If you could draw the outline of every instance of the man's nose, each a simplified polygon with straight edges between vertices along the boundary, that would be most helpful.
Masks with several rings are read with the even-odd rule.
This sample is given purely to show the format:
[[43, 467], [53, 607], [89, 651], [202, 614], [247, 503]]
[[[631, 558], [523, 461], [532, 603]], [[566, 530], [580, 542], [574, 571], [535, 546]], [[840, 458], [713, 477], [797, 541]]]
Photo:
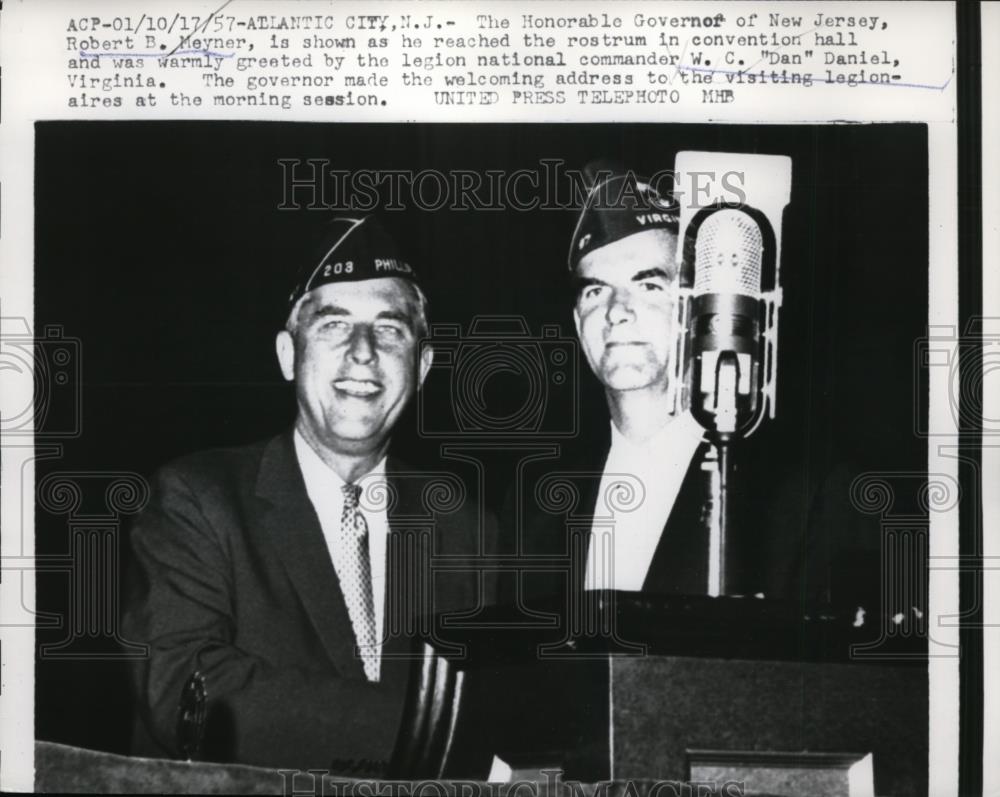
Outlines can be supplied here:
[[633, 298], [631, 291], [619, 288], [614, 290], [611, 295], [607, 310], [607, 319], [610, 324], [614, 325], [633, 320], [634, 319]]
[[363, 324], [357, 324], [352, 331], [348, 354], [353, 361], [360, 364], [368, 363], [375, 359], [376, 352], [373, 328], [369, 325]]

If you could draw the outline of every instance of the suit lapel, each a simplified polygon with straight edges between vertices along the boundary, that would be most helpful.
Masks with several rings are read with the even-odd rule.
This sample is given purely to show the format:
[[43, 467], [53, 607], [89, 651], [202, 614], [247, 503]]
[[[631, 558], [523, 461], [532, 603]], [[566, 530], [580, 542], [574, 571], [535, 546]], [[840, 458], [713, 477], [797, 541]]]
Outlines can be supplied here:
[[385, 628], [412, 628], [415, 616], [433, 612], [429, 591], [433, 582], [429, 559], [433, 554], [435, 519], [423, 500], [427, 476], [413, 470], [397, 459], [390, 457], [386, 464], [387, 492], [391, 497], [387, 512], [389, 531], [387, 542]]
[[410, 618], [406, 616], [414, 607], [409, 592], [415, 575], [421, 568], [423, 550], [414, 550], [415, 537], [411, 533], [412, 524], [406, 519], [412, 519], [416, 513], [414, 493], [405, 468], [397, 460], [390, 458], [386, 464], [387, 494], [389, 498], [387, 513], [389, 532], [386, 542], [386, 562], [384, 626], [387, 630], [386, 639], [386, 652], [390, 654], [398, 652], [400, 637], [398, 630], [409, 626]]
[[702, 516], [708, 496], [709, 475], [701, 469], [709, 444], [702, 442], [691, 460], [679, 493], [662, 532], [643, 586], [643, 592], [687, 594], [705, 594], [708, 580], [708, 531]]
[[[689, 594], [703, 594], [707, 586], [708, 551], [707, 530], [702, 515], [708, 495], [708, 476], [701, 467], [710, 444], [702, 442], [690, 463], [680, 490], [660, 537], [648, 572], [643, 584], [643, 592]], [[595, 478], [587, 478], [582, 484], [577, 512], [581, 521], [569, 538], [577, 589], [583, 589], [586, 565], [591, 539], [591, 526], [596, 511], [600, 484], [611, 442], [610, 427], [604, 426], [605, 433], [587, 451], [569, 459], [580, 472], [589, 471], [597, 474]]]
[[296, 591], [324, 647], [338, 670], [347, 677], [365, 678], [361, 661], [354, 653], [355, 639], [349, 615], [318, 518], [307, 494], [294, 449], [292, 432], [272, 440], [263, 452], [255, 493], [268, 503], [258, 520], [271, 540]]
[[606, 423], [601, 427], [604, 431], [585, 452], [576, 459], [577, 466], [582, 473], [587, 473], [580, 490], [580, 502], [576, 510], [581, 520], [570, 538], [570, 554], [573, 558], [574, 582], [576, 590], [583, 590], [585, 585], [586, 567], [592, 535], [593, 520], [596, 512], [602, 478], [611, 442], [610, 425]]
[[430, 567], [431, 545], [429, 536], [419, 533], [418, 526], [430, 524], [430, 520], [420, 520], [428, 513], [422, 502], [422, 482], [416, 473], [391, 456], [386, 464], [387, 495], [389, 499], [387, 514], [389, 530], [386, 546], [385, 606], [383, 617], [382, 682], [392, 689], [398, 690], [405, 686], [411, 662], [418, 649], [413, 630], [421, 628], [412, 615], [431, 610], [426, 606], [433, 583]]

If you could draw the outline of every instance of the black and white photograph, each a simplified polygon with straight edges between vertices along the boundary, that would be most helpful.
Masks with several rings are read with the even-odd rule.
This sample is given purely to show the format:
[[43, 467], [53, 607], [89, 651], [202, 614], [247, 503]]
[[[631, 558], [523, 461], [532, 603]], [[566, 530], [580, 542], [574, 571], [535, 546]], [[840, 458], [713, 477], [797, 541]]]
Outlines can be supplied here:
[[928, 657], [938, 655], [928, 604], [930, 514], [954, 510], [960, 490], [950, 476], [929, 474], [929, 374], [945, 344], [930, 336], [929, 130], [925, 124], [417, 123], [291, 123], [235, 121], [40, 121], [34, 127], [34, 313], [42, 403], [35, 406], [35, 552], [37, 558], [35, 700], [36, 782], [99, 790], [320, 792], [321, 780], [524, 782], [625, 783], [680, 794], [928, 794]]

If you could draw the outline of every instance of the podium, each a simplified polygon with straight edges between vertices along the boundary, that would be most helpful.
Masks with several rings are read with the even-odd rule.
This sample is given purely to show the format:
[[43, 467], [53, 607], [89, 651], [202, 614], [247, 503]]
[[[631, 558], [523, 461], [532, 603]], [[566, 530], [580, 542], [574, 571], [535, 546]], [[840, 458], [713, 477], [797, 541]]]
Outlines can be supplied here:
[[[390, 768], [383, 779], [485, 782], [495, 755], [511, 765], [517, 780], [539, 780], [538, 794], [549, 794], [553, 770], [560, 770], [562, 780], [588, 784], [611, 781], [610, 794], [723, 794], [855, 797], [858, 781], [880, 797], [927, 794], [928, 742], [926, 643], [922, 638], [901, 636], [878, 645], [878, 658], [863, 658], [880, 624], [860, 623], [856, 613], [745, 598], [659, 597], [625, 593], [588, 593], [579, 613], [505, 608], [469, 617], [442, 618], [424, 656], [414, 659], [405, 707]], [[41, 743], [36, 747], [37, 789], [47, 791], [337, 793], [320, 782], [350, 784], [353, 778], [231, 765], [136, 759]], [[708, 785], [700, 790], [657, 789], [657, 783]]]
[[[458, 735], [476, 736], [519, 772], [559, 767], [567, 778], [585, 782], [655, 780], [744, 784], [745, 793], [849, 795], [849, 782], [866, 779], [877, 795], [919, 795], [927, 792], [928, 721], [926, 651], [923, 638], [898, 639], [880, 647], [879, 658], [859, 657], [877, 629], [854, 613], [746, 598], [662, 597], [610, 592], [589, 594], [580, 628], [514, 629], [516, 611], [481, 617], [483, 627], [471, 635], [463, 720], [469, 723]], [[483, 776], [463, 766], [460, 743], [442, 771], [455, 776]]]

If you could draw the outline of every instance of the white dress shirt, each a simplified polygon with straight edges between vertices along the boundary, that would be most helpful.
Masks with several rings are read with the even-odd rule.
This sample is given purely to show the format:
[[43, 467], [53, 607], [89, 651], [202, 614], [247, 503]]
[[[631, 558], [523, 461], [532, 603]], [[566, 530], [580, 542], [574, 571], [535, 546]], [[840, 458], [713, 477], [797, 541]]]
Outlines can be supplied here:
[[600, 485], [588, 551], [584, 587], [589, 590], [608, 589], [635, 591], [641, 590], [665, 525], [681, 488], [692, 458], [703, 438], [704, 430], [688, 411], [668, 423], [652, 436], [638, 443], [629, 440], [611, 423], [612, 440]]
[[[307, 493], [319, 519], [332, 562], [338, 570], [340, 552], [337, 543], [344, 503], [343, 487], [346, 483], [334, 470], [327, 465], [296, 429], [294, 436], [295, 451], [304, 480]], [[363, 490], [358, 504], [367, 524], [376, 633], [380, 646], [383, 639], [385, 596], [386, 550], [389, 528], [385, 500], [371, 501], [371, 495], [385, 496], [388, 492], [374, 487], [385, 483], [385, 457], [374, 468], [355, 482]]]

